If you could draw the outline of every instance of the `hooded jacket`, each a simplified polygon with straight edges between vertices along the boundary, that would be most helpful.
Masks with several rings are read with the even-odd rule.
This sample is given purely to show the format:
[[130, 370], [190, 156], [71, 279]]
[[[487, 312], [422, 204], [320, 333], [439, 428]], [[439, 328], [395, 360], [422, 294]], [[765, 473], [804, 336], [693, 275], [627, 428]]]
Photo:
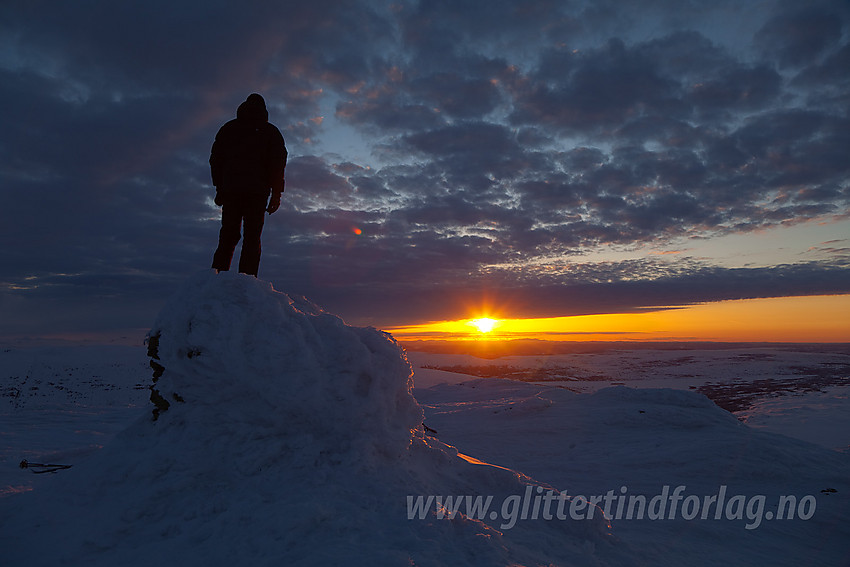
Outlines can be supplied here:
[[288, 154], [285, 145], [284, 139], [278, 128], [268, 122], [268, 112], [263, 98], [258, 94], [252, 94], [238, 107], [236, 119], [229, 121], [221, 127], [217, 134], [211, 150], [210, 161], [212, 181], [220, 195], [226, 198], [240, 196], [268, 196], [270, 192], [281, 194], [284, 189], [284, 173]]

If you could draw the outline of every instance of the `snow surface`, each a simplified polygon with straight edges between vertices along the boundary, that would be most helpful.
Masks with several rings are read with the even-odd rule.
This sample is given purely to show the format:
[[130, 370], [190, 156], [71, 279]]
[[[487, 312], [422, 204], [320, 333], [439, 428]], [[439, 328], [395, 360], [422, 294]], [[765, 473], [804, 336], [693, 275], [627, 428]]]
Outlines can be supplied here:
[[[156, 386], [172, 405], [154, 422], [148, 398], [151, 372], [143, 349], [110, 348], [10, 350], [0, 353], [4, 407], [0, 409], [0, 537], [3, 565], [147, 565], [151, 563], [201, 565], [850, 565], [850, 454], [746, 425], [689, 387], [729, 379], [729, 352], [698, 361], [698, 355], [611, 353], [586, 369], [589, 380], [539, 383], [475, 378], [455, 372], [418, 368], [414, 377], [405, 354], [389, 335], [373, 329], [352, 327], [305, 300], [276, 292], [268, 283], [236, 274], [203, 272], [188, 280], [162, 311], [151, 333], [159, 336], [156, 361], [167, 369]], [[496, 510], [507, 501], [556, 489], [571, 496], [617, 494], [652, 496], [683, 485], [682, 495], [740, 495], [751, 506], [737, 517], [656, 519], [601, 519], [602, 503], [592, 519], [518, 519], [508, 528], [505, 516], [439, 518], [433, 509], [422, 519], [408, 519], [408, 496], [492, 496]], [[796, 396], [758, 400], [746, 411], [748, 424], [795, 409], [821, 426], [846, 424], [846, 388], [835, 387], [805, 395], [825, 397], [809, 408]], [[817, 507], [809, 519], [768, 519], [781, 495], [811, 496]], [[20, 459], [74, 463], [72, 470], [35, 476], [16, 467]], [[575, 366], [582, 357], [533, 363]], [[417, 367], [438, 359], [411, 352]], [[457, 357], [450, 364], [469, 364], [469, 358]], [[530, 364], [513, 358], [498, 364]], [[764, 498], [762, 515], [752, 506]], [[752, 372], [782, 372], [778, 366]], [[847, 440], [838, 434], [825, 445]], [[731, 355], [739, 369], [745, 358]]]
[[801, 396], [784, 396], [756, 401], [752, 407], [737, 413], [738, 417], [751, 427], [768, 430], [828, 447], [850, 452], [850, 387], [828, 387], [821, 391], [811, 392]]
[[443, 354], [418, 351], [409, 352], [408, 357], [415, 369], [415, 381], [418, 391], [442, 383], [456, 384], [470, 380], [472, 376], [488, 376], [517, 379], [545, 385], [562, 387], [574, 392], [591, 393], [614, 386], [627, 386], [633, 388], [667, 388], [697, 391], [704, 394], [752, 427], [793, 437], [845, 452], [850, 452], [850, 345], [812, 344], [755, 345], [688, 349], [679, 344], [668, 348], [638, 346], [630, 350], [621, 345], [609, 348], [595, 348], [567, 355], [528, 356], [507, 356], [496, 359], [482, 359], [471, 355]]
[[460, 457], [455, 449], [423, 434], [421, 408], [411, 394], [412, 372], [403, 352], [389, 335], [370, 328], [353, 328], [308, 302], [276, 292], [269, 284], [244, 275], [203, 273], [191, 279], [165, 306], [151, 334], [159, 335], [158, 356], [166, 370], [156, 386], [173, 405], [154, 422], [148, 410], [102, 450], [35, 490], [2, 498], [1, 542], [5, 564], [147, 565], [151, 563], [201, 565], [441, 565], [447, 563], [494, 565], [523, 564], [628, 564], [629, 552], [612, 537], [604, 520], [528, 522], [502, 532], [484, 522], [457, 515], [453, 520], [407, 519], [407, 495], [487, 494], [501, 499], [538, 485], [526, 476], [501, 467], [472, 464]]

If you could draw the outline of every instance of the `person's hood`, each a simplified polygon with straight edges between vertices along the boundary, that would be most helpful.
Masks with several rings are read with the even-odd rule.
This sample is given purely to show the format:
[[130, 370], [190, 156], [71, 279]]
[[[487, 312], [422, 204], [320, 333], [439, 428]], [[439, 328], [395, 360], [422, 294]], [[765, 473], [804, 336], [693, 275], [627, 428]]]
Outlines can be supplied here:
[[266, 122], [268, 121], [268, 112], [263, 98], [260, 94], [253, 93], [237, 108], [237, 119], [241, 119]]

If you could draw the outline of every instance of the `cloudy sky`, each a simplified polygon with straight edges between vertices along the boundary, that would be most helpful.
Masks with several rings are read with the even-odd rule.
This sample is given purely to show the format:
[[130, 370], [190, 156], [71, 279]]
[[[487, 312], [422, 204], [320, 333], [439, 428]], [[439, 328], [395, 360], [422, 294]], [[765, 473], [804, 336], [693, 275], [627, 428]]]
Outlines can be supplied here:
[[100, 332], [149, 327], [162, 302], [187, 276], [209, 267], [219, 227], [207, 160], [214, 135], [251, 91], [263, 94], [291, 152], [283, 205], [266, 223], [260, 276], [282, 291], [303, 294], [355, 324], [391, 326], [464, 318], [486, 304], [518, 318], [613, 313], [728, 299], [850, 293], [850, 6], [846, 1], [678, 0], [472, 1], [146, 2], [10, 0], [0, 4], [0, 192], [3, 204], [0, 228], [0, 335]]

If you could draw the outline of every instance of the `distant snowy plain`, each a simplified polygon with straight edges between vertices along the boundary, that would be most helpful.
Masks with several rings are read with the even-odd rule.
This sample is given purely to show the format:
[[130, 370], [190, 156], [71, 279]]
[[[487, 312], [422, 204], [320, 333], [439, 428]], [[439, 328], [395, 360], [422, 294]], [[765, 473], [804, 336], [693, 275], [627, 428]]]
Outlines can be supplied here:
[[[580, 354], [483, 360], [470, 356], [407, 352], [414, 371], [413, 395], [424, 413], [425, 433], [420, 442], [430, 453], [406, 469], [418, 482], [408, 498], [488, 496], [477, 471], [515, 471], [530, 480], [505, 493], [506, 480], [492, 481], [494, 499], [485, 524], [447, 519], [431, 510], [421, 519], [411, 515], [410, 501], [382, 505], [379, 487], [398, 484], [398, 474], [371, 462], [349, 477], [356, 488], [376, 491], [363, 503], [337, 485], [349, 476], [327, 464], [316, 470], [346, 502], [329, 503], [284, 482], [279, 485], [227, 485], [230, 494], [184, 521], [229, 514], [238, 502], [261, 502], [257, 518], [248, 506], [226, 527], [247, 544], [240, 554], [248, 564], [386, 565], [850, 565], [850, 388], [846, 380], [850, 353], [834, 346], [763, 346], [730, 350], [614, 350]], [[80, 533], [64, 526], [86, 523], [111, 504], [103, 501], [90, 511], [83, 502], [63, 501], [51, 509], [50, 491], [83, 486], [82, 470], [110, 488], [105, 493], [137, 492], [141, 499], [156, 499], [180, 484], [120, 485], [133, 464], [130, 449], [112, 452], [128, 463], [104, 463], [96, 459], [111, 444], [141, 443], [140, 459], [147, 451], [138, 428], [149, 428], [151, 371], [145, 347], [85, 346], [0, 351], [0, 540], [10, 565], [38, 564], [50, 537], [69, 539]], [[160, 548], [185, 564], [233, 564], [209, 534], [180, 534], [180, 520], [130, 510], [118, 514], [124, 522], [145, 522], [153, 538], [180, 543]], [[126, 548], [117, 535], [105, 543], [72, 548], [90, 564], [143, 565], [161, 557], [155, 546], [149, 554], [129, 534]], [[379, 558], [345, 554], [344, 522], [331, 516], [349, 514], [359, 533], [385, 532], [395, 552]], [[578, 501], [596, 497], [596, 521], [573, 517], [553, 499], [543, 507], [550, 486]], [[18, 467], [24, 458], [31, 463], [74, 464], [74, 469], [38, 475]], [[294, 533], [310, 523], [309, 537], [263, 536], [275, 526]], [[288, 508], [278, 510], [287, 519], [268, 526], [277, 493]], [[325, 537], [329, 547], [312, 557], [304, 543]], [[191, 470], [201, 476], [223, 456], [217, 453]], [[564, 554], [547, 525], [564, 524]], [[233, 278], [228, 282], [263, 300], [252, 283]], [[183, 466], [172, 454], [161, 475], [173, 474]], [[603, 507], [609, 540], [595, 535]], [[115, 507], [133, 506], [131, 499], [113, 498]], [[328, 412], [321, 420], [356, 419]], [[477, 551], [482, 538], [498, 543]], [[119, 478], [98, 474], [114, 466]], [[27, 523], [48, 526], [36, 532], [28, 531]], [[193, 285], [218, 286], [204, 277]], [[311, 518], [300, 523], [295, 508]], [[322, 522], [309, 515], [322, 508]], [[176, 432], [157, 441], [179, 440]], [[135, 437], [120, 432], [135, 427]], [[443, 444], [457, 448], [457, 458]]]

